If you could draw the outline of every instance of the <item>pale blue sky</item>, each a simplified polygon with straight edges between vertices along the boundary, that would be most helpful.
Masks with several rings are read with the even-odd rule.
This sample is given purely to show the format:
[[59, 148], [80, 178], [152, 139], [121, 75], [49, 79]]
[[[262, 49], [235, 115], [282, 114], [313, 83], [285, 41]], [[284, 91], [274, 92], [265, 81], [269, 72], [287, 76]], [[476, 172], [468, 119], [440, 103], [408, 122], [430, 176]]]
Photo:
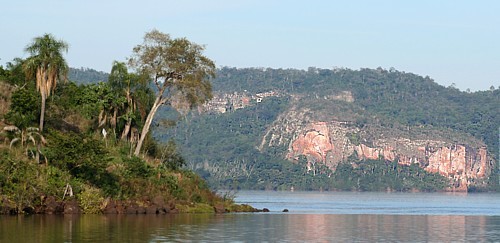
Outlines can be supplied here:
[[181, 1], [165, 0], [143, 0], [139, 1], [123, 0], [11, 0], [0, 3], [0, 66], [16, 57], [28, 57], [22, 50], [35, 37], [49, 32], [70, 44], [67, 60], [71, 67], [88, 67], [109, 73], [113, 60], [124, 61], [131, 53], [133, 46], [141, 43], [144, 33], [155, 28], [174, 37], [186, 37], [190, 40], [206, 46], [205, 54], [216, 62], [217, 66], [290, 68], [306, 69], [311, 66], [322, 68], [345, 67], [353, 69], [382, 67], [387, 69], [394, 67], [399, 70], [433, 78], [436, 82], [446, 86], [455, 83], [459, 89], [486, 90], [492, 85], [500, 86], [500, 1], [472, 0], [423, 0], [407, 1], [403, 0], [341, 1], [250, 0], [246, 1], [230, 0], [185, 0]]

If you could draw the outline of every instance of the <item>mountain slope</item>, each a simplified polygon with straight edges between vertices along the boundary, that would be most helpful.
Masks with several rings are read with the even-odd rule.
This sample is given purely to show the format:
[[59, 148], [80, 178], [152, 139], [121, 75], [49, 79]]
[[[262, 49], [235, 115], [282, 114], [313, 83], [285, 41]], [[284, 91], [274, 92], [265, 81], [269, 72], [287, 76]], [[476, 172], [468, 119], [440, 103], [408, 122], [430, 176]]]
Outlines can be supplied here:
[[101, 82], [109, 80], [108, 79], [109, 74], [104, 72], [95, 70], [90, 68], [86, 68], [80, 67], [82, 68], [69, 68], [68, 77], [68, 79], [78, 84], [85, 84], [96, 83]]
[[[306, 189], [338, 189], [343, 182], [335, 179], [337, 165], [346, 163], [355, 169], [360, 169], [359, 162], [371, 160], [389, 161], [398, 160], [400, 166], [411, 167], [415, 162], [429, 179], [434, 172], [448, 178], [448, 189], [467, 190], [487, 187], [498, 182], [496, 171], [497, 166], [498, 142], [496, 130], [499, 124], [500, 90], [467, 93], [451, 88], [442, 87], [429, 78], [393, 70], [373, 69], [352, 70], [346, 69], [329, 70], [312, 68], [304, 70], [222, 68], [213, 82], [215, 97], [208, 105], [189, 115], [172, 130], [156, 129], [156, 136], [164, 140], [175, 139], [192, 165], [191, 166], [216, 186], [248, 188], [287, 188], [291, 186]], [[409, 172], [407, 180], [417, 180], [407, 189], [418, 188], [423, 179]], [[443, 156], [444, 151], [448, 152], [448, 159], [440, 158], [432, 166], [429, 159], [437, 151], [441, 151], [435, 157]], [[386, 188], [382, 183], [378, 189]], [[372, 153], [364, 154], [370, 148]]]

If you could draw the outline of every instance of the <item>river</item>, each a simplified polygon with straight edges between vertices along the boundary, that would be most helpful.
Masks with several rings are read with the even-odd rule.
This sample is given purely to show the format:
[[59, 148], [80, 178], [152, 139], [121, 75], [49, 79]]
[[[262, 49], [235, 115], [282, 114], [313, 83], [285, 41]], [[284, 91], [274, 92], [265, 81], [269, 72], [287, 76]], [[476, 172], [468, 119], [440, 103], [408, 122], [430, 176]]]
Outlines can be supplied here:
[[[60, 215], [0, 216], [0, 242], [305, 242], [465, 242], [475, 241], [484, 242], [500, 242], [500, 194], [408, 193], [303, 192], [244, 191], [236, 192], [236, 202], [246, 203], [258, 208], [267, 208], [272, 212], [266, 213], [246, 213], [217, 215], [213, 214], [143, 215]], [[289, 210], [286, 214], [283, 209]]]

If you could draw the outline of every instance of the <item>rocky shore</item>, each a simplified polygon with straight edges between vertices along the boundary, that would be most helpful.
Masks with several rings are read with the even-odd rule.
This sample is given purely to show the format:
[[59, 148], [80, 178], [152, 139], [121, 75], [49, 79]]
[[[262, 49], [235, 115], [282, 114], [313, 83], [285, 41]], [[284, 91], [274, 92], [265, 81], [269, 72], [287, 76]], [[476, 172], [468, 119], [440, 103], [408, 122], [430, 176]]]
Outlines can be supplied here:
[[[216, 213], [218, 214], [236, 212], [270, 212], [266, 208], [262, 209], [257, 209], [245, 204], [235, 204], [225, 205], [221, 203], [214, 206], [204, 204], [200, 205], [194, 204], [183, 205], [178, 203], [173, 200], [165, 202], [164, 198], [158, 196], [153, 198], [146, 198], [139, 201], [107, 199], [96, 214], [166, 214], [189, 213]], [[35, 214], [83, 214], [84, 212], [76, 199], [72, 199], [63, 201], [59, 200], [52, 196], [43, 198], [41, 205], [18, 207], [12, 202], [4, 198], [0, 202], [0, 215]]]

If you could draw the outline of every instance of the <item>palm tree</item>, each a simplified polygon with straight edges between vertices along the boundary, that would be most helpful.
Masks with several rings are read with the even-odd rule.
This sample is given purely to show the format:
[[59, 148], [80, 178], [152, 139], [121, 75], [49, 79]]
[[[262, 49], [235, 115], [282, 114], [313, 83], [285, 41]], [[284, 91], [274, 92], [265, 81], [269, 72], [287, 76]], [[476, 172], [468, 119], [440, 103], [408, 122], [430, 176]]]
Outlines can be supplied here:
[[36, 86], [41, 95], [41, 108], [39, 129], [40, 133], [43, 131], [45, 107], [45, 103], [47, 98], [55, 89], [57, 82], [62, 79], [66, 80], [68, 70], [68, 66], [62, 54], [63, 51], [67, 52], [68, 48], [68, 44], [61, 40], [56, 40], [55, 37], [50, 34], [44, 34], [43, 36], [34, 38], [32, 43], [25, 48], [25, 51], [31, 55], [26, 61], [23, 66], [25, 72], [28, 79], [35, 78], [36, 80]]
[[[125, 113], [122, 117], [126, 122], [124, 130], [121, 136], [121, 140], [125, 140], [130, 130], [132, 119], [131, 115], [134, 111], [134, 102], [131, 95], [131, 80], [127, 70], [126, 64], [122, 62], [114, 61], [111, 72], [108, 78], [108, 81], [112, 89], [117, 97], [116, 99], [125, 98], [126, 100], [122, 105], [126, 109]], [[117, 116], [118, 108], [115, 108], [115, 113], [113, 117], [115, 126], [115, 130], [116, 128], [117, 120], [116, 122]]]
[[[117, 123], [116, 119], [119, 118], [125, 121], [124, 127], [120, 138], [125, 141], [131, 139], [132, 125], [138, 125], [142, 116], [137, 113], [141, 113], [145, 108], [149, 107], [149, 100], [153, 99], [152, 94], [149, 90], [148, 83], [148, 77], [143, 75], [139, 75], [132, 73], [128, 73], [126, 64], [122, 62], [114, 61], [111, 72], [109, 76], [108, 81], [115, 96], [115, 102], [117, 107], [114, 109], [115, 113], [111, 118], [115, 119], [114, 123]], [[115, 114], [119, 112], [119, 117]]]
[[[26, 147], [25, 151], [27, 156], [33, 155], [36, 156], [41, 153], [39, 145], [41, 144], [45, 144], [46, 142], [45, 138], [39, 133], [39, 128], [33, 127], [29, 127], [21, 129], [13, 125], [11, 126], [7, 126], [2, 129], [7, 135], [7, 137], [11, 139], [9, 148], [12, 149], [12, 146], [20, 141], [22, 147]], [[29, 142], [32, 142], [37, 148], [34, 154], [32, 149], [28, 145]]]

